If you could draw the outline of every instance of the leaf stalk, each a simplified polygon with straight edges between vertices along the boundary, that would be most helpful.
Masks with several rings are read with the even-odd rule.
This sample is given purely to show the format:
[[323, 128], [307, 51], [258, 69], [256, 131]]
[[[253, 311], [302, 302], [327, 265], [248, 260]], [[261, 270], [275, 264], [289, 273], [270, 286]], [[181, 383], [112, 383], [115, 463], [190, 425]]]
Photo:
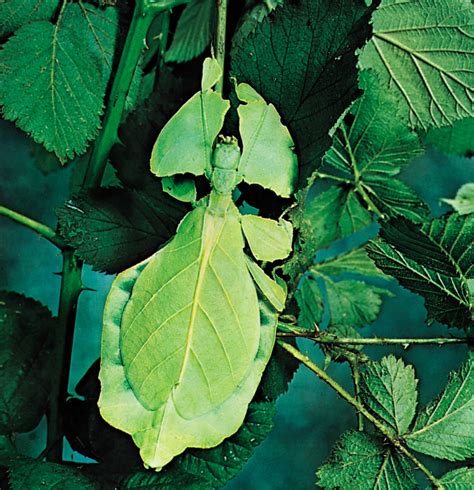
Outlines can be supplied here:
[[[215, 44], [216, 58], [224, 74], [225, 70], [227, 23], [227, 12], [228, 0], [216, 0], [217, 8], [217, 15], [215, 35]], [[217, 83], [215, 87], [216, 92], [223, 94], [224, 84], [224, 77], [222, 77]]]

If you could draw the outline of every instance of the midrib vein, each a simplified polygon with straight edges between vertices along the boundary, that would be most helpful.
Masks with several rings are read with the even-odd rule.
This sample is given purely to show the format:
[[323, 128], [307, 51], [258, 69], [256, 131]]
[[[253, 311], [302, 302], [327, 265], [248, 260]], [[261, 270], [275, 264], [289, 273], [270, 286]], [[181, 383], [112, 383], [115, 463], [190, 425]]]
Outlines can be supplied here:
[[199, 258], [199, 264], [198, 275], [193, 296], [191, 313], [186, 341], [185, 351], [181, 368], [178, 380], [176, 384], [179, 385], [182, 381], [191, 352], [191, 343], [198, 310], [199, 300], [201, 293], [206, 269], [209, 263], [210, 258], [216, 238], [219, 233], [215, 222], [215, 218], [206, 212], [203, 219], [203, 226], [201, 234], [202, 238], [202, 243]]

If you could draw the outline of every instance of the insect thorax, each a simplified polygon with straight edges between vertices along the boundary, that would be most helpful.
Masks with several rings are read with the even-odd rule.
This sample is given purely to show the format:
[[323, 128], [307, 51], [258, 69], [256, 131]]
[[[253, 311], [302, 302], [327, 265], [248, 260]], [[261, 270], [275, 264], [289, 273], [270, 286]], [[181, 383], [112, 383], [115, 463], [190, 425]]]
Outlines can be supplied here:
[[219, 194], [230, 194], [240, 180], [238, 174], [238, 168], [240, 160], [240, 150], [236, 137], [221, 137], [214, 151], [213, 158], [211, 181], [212, 188]]

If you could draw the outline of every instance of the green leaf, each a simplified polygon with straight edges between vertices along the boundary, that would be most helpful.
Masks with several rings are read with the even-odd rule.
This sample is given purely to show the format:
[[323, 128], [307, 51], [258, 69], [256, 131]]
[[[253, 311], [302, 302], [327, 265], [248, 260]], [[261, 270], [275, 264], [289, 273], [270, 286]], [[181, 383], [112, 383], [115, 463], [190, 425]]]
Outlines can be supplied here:
[[456, 121], [453, 125], [440, 128], [433, 128], [429, 130], [425, 138], [425, 142], [434, 146], [440, 151], [445, 154], [450, 155], [467, 156], [465, 157], [473, 156], [474, 152], [474, 144], [472, 135], [474, 134], [474, 118], [468, 118]]
[[324, 309], [322, 293], [315, 279], [310, 275], [305, 275], [302, 279], [298, 289], [295, 294], [299, 309], [298, 325], [310, 331], [315, 331], [322, 319]]
[[243, 144], [243, 150], [239, 167], [239, 172], [247, 183], [254, 184], [270, 189], [280, 196], [289, 198], [294, 191], [297, 179], [298, 169], [297, 159], [293, 150], [294, 144], [288, 130], [281, 122], [280, 116], [272, 104], [267, 104], [263, 98], [251, 87], [244, 83], [240, 83], [236, 88], [237, 95], [242, 104], [237, 108], [239, 119], [239, 129]]
[[186, 208], [155, 188], [145, 191], [136, 191], [124, 189], [108, 188], [78, 195], [72, 198], [56, 211], [58, 215], [61, 235], [71, 247], [75, 249], [78, 256], [96, 270], [109, 273], [115, 273], [124, 269], [151, 255], [173, 235], [177, 225], [184, 215]]
[[0, 346], [0, 383], [1, 387], [0, 434], [10, 434], [14, 432], [26, 432], [32, 430], [40, 421], [46, 410], [50, 391], [50, 381], [52, 374], [52, 365], [49, 359], [53, 349], [54, 333], [57, 327], [56, 320], [52, 318], [50, 311], [38, 302], [34, 300], [12, 292], [0, 292], [0, 335], [2, 339]]
[[175, 33], [171, 45], [167, 51], [165, 57], [166, 62], [175, 62], [182, 63], [190, 60], [202, 54], [209, 45], [211, 38], [211, 23], [215, 8], [213, 0], [194, 0], [185, 7], [178, 21]]
[[361, 382], [363, 401], [377, 416], [391, 427], [396, 435], [405, 435], [415, 415], [417, 399], [417, 381], [413, 367], [405, 365], [402, 360], [390, 355], [376, 362], [372, 362], [365, 366], [361, 378]]
[[472, 486], [474, 479], [474, 468], [463, 467], [451, 471], [445, 474], [439, 481], [442, 485], [444, 490], [463, 490]]
[[472, 63], [472, 6], [470, 0], [415, 0], [408, 2], [400, 2], [392, 0], [383, 0], [373, 15], [373, 38], [364, 49], [360, 57], [361, 68], [372, 68], [379, 74], [381, 90], [393, 92], [399, 101], [402, 112], [409, 117], [410, 125], [426, 129], [432, 126], [439, 127], [453, 124], [456, 120], [473, 116], [474, 84], [474, 74], [471, 69]]
[[30, 458], [22, 458], [17, 460], [9, 466], [9, 482], [12, 490], [38, 490], [42, 488], [68, 490], [76, 490], [80, 489], [88, 490], [99, 489], [99, 485], [93, 482], [76, 470], [63, 465], [35, 460]]
[[427, 322], [431, 323], [436, 320], [450, 326], [467, 327], [472, 324], [472, 303], [468, 288], [468, 279], [472, 277], [474, 246], [472, 239], [474, 217], [470, 215], [462, 216], [451, 214], [431, 221], [422, 227], [403, 219], [392, 220], [384, 226], [381, 232], [381, 238], [374, 240], [367, 245], [369, 255], [380, 269], [396, 278], [402, 286], [424, 297], [427, 311]]
[[349, 273], [362, 275], [367, 277], [379, 279], [389, 279], [383, 272], [378, 269], [374, 263], [368, 256], [364, 246], [339, 255], [331, 259], [316, 264], [315, 267], [319, 273], [331, 276], [345, 274]]
[[[8, 40], [0, 54], [2, 69], [0, 76], [0, 100], [5, 118], [16, 123], [19, 128], [30, 134], [36, 142], [43, 144], [47, 151], [55, 152], [59, 159], [63, 162], [85, 152], [89, 141], [95, 138], [99, 128], [105, 92], [110, 75], [118, 24], [117, 10], [113, 8], [99, 9], [88, 3], [67, 3], [54, 25], [46, 21], [39, 21], [23, 26]], [[31, 39], [36, 40], [32, 46]], [[31, 45], [30, 49], [24, 48]]]
[[359, 327], [369, 324], [375, 321], [379, 314], [382, 303], [382, 295], [390, 295], [389, 290], [377, 286], [371, 285], [363, 281], [351, 280], [344, 280], [335, 282], [325, 277], [325, 282], [330, 315], [330, 320], [331, 324], [347, 324]]
[[371, 215], [359, 200], [358, 196], [349, 189], [338, 186], [333, 186], [324, 192], [314, 195], [312, 190], [302, 191], [298, 196], [299, 205], [293, 219], [293, 224], [298, 230], [298, 240], [295, 246], [295, 251], [291, 258], [284, 265], [284, 271], [294, 279], [312, 264], [317, 250], [325, 248], [337, 239], [344, 238], [369, 225], [372, 221]]
[[277, 221], [259, 216], [251, 215], [243, 215], [241, 218], [242, 229], [254, 257], [258, 260], [270, 262], [284, 259], [290, 254], [292, 247], [293, 228], [290, 222], [282, 219]]
[[177, 176], [165, 177], [162, 179], [162, 183], [163, 191], [167, 193], [174, 198], [180, 201], [185, 202], [190, 202], [192, 203], [196, 201], [196, 193], [197, 195], [196, 186], [194, 180], [191, 176], [183, 175], [175, 175]]
[[39, 0], [35, 1], [15, 0], [6, 0], [0, 4], [0, 37], [4, 37], [12, 33], [17, 29], [26, 24], [36, 21], [46, 21], [51, 19], [58, 8], [59, 0]]
[[474, 421], [474, 361], [470, 359], [457, 371], [451, 373], [446, 387], [439, 397], [422, 410], [416, 420], [412, 432], [405, 437], [406, 442], [409, 447], [415, 450], [434, 457], [454, 461], [462, 461], [474, 455], [474, 434], [472, 428]]
[[277, 8], [259, 23], [251, 22], [256, 29], [241, 41], [233, 45], [231, 52], [231, 70], [238, 82], [246, 82], [268, 101], [274, 105], [293, 136], [299, 158], [299, 184], [304, 187], [307, 179], [320, 164], [320, 159], [330, 144], [329, 131], [357, 94], [355, 50], [362, 45], [370, 34], [369, 20], [370, 12], [360, 0], [303, 0], [298, 2], [284, 2], [283, 6]]
[[158, 176], [164, 177], [182, 173], [189, 173], [195, 175], [202, 175], [211, 171], [211, 159], [214, 142], [223, 126], [225, 116], [230, 106], [229, 102], [211, 88], [222, 76], [222, 70], [214, 59], [206, 58], [203, 68], [202, 90], [189, 99], [169, 121], [160, 133], [153, 148], [150, 163], [151, 171]]
[[260, 314], [255, 288], [244, 263], [243, 244], [237, 210], [232, 204], [225, 212], [201, 205], [187, 215], [170, 243], [147, 261], [121, 274], [111, 290], [105, 310], [101, 376], [102, 391], [99, 403], [102, 415], [110, 424], [132, 435], [146, 464], [159, 469], [188, 447], [213, 447], [235, 432], [241, 424], [272, 351], [275, 335], [276, 315]]
[[122, 488], [130, 490], [154, 490], [158, 489], [163, 490], [175, 490], [178, 488], [188, 490], [200, 490], [204, 488], [202, 481], [199, 477], [194, 476], [181, 471], [169, 472], [171, 473], [163, 472], [158, 473], [149, 471], [149, 472], [141, 471], [134, 474], [127, 479], [122, 484]]
[[398, 109], [397, 101], [377, 84], [377, 78], [371, 72], [361, 72], [360, 85], [365, 94], [355, 103], [350, 112], [353, 122], [349, 124], [343, 121], [334, 135], [332, 148], [324, 155], [324, 161], [336, 169], [349, 181], [351, 186], [368, 209], [382, 216], [386, 214], [390, 216], [401, 214], [418, 221], [427, 216], [428, 208], [407, 185], [393, 177], [399, 174], [401, 168], [423, 152], [418, 136], [409, 130], [404, 119], [397, 115]]
[[445, 202], [449, 204], [461, 215], [469, 214], [474, 213], [474, 183], [467, 183], [462, 186], [458, 191], [454, 199], [441, 199]]
[[377, 489], [404, 490], [418, 488], [410, 466], [404, 457], [393, 452], [383, 441], [369, 434], [361, 432], [350, 431], [343, 434], [333, 449], [328, 460], [317, 472], [318, 479], [317, 484], [328, 489], [336, 488], [351, 490], [355, 488], [366, 489]]

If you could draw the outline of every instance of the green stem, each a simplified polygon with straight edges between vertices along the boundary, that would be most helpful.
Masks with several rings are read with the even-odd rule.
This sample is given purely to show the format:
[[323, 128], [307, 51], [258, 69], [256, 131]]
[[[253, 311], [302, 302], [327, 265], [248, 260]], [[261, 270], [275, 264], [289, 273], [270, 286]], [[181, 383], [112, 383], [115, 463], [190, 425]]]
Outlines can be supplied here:
[[[217, 15], [215, 37], [215, 44], [216, 58], [224, 74], [225, 72], [226, 36], [227, 18], [227, 6], [228, 0], [216, 0], [217, 8]], [[215, 88], [217, 93], [223, 94], [224, 76], [217, 83]]]
[[340, 338], [334, 337], [328, 334], [319, 334], [312, 332], [277, 332], [278, 337], [298, 337], [307, 338], [319, 344], [341, 345], [345, 345], [349, 344], [354, 345], [400, 345], [404, 346], [415, 345], [431, 345], [458, 344], [465, 344], [474, 342], [474, 339], [469, 337], [463, 338], [454, 337], [452, 338]]
[[63, 414], [62, 405], [67, 396], [71, 356], [78, 298], [82, 289], [82, 283], [81, 279], [82, 265], [75, 255], [73, 249], [65, 249], [63, 253], [63, 264], [58, 316], [58, 323], [56, 335], [55, 334], [56, 344], [51, 363], [55, 366], [51, 382], [50, 402], [47, 415], [48, 424], [47, 441], [47, 447], [51, 447], [47, 460], [60, 462], [62, 458], [63, 446], [62, 442], [63, 430]]
[[112, 87], [103, 123], [103, 129], [95, 142], [83, 183], [83, 188], [94, 188], [99, 187], [103, 177], [108, 157], [114, 144], [118, 142], [118, 130], [124, 112], [126, 100], [135, 71], [140, 59], [141, 52], [146, 45], [146, 35], [154, 18], [160, 11], [144, 8], [144, 0], [137, 0], [135, 6], [131, 23]]
[[432, 473], [409, 451], [404, 447], [400, 440], [394, 437], [392, 433], [379, 419], [374, 416], [366, 409], [364, 405], [357, 400], [323, 370], [297, 349], [291, 345], [278, 340], [278, 344], [296, 359], [302, 363], [322, 380], [338, 393], [339, 396], [351, 405], [361, 414], [375, 426], [377, 430], [389, 440], [396, 448], [400, 452], [410, 459], [415, 466], [422, 471], [429, 480], [433, 484], [434, 488], [442, 488], [440, 483]]
[[60, 249], [65, 248], [65, 244], [63, 241], [52, 228], [28, 217], [3, 206], [0, 206], [0, 215], [7, 217], [16, 222], [24, 226], [29, 228], [37, 233], [41, 236], [45, 238], [53, 244]]
[[[360, 403], [360, 371], [358, 362], [355, 358], [355, 360], [349, 360], [354, 385], [354, 389], [355, 399]], [[363, 415], [357, 410], [357, 419], [358, 431], [364, 431]]]

